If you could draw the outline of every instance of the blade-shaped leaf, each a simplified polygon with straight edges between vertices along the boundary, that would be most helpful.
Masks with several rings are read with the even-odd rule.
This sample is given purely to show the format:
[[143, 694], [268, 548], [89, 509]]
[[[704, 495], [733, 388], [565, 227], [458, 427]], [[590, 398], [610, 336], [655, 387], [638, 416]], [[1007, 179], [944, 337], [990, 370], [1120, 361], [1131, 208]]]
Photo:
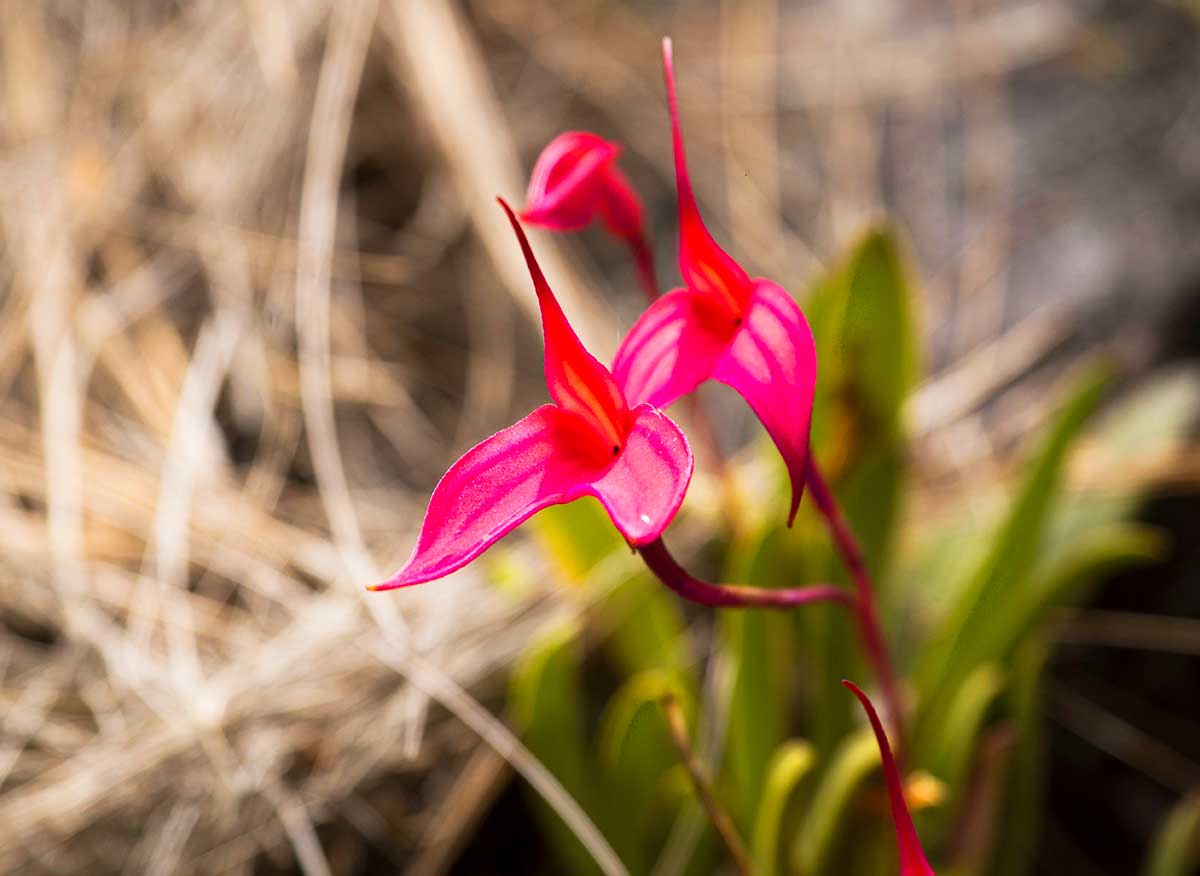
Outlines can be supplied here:
[[[795, 662], [792, 641], [793, 622], [786, 614], [759, 610], [740, 610], [721, 613], [718, 619], [721, 641], [733, 673], [726, 755], [731, 798], [729, 805], [744, 831], [755, 822], [770, 759], [786, 735], [789, 702]], [[727, 579], [740, 582], [787, 585], [786, 544], [791, 534], [780, 528], [770, 528], [750, 548], [735, 550]]]
[[678, 764], [678, 757], [664, 719], [661, 703], [664, 696], [671, 695], [680, 703], [689, 726], [693, 723], [694, 694], [676, 674], [660, 670], [648, 670], [629, 680], [611, 699], [600, 720], [597, 746], [601, 775], [610, 799], [620, 805], [623, 835], [628, 837], [628, 848], [620, 850], [634, 872], [642, 872], [658, 828], [665, 827], [673, 813], [662, 808], [665, 775]]
[[913, 307], [915, 303], [904, 256], [893, 232], [883, 227], [867, 232], [843, 263], [817, 285], [806, 308], [816, 341], [821, 371], [817, 392], [826, 399], [851, 410], [842, 412], [852, 417], [847, 435], [845, 416], [826, 420], [823, 428], [813, 427], [822, 451], [831, 440], [850, 448], [861, 442], [891, 443], [901, 435], [901, 409], [917, 378], [919, 368]]
[[1152, 840], [1143, 876], [1191, 876], [1200, 866], [1200, 796], [1193, 795], [1185, 798], [1173, 808]]
[[852, 808], [851, 803], [853, 796], [872, 772], [879, 767], [879, 752], [870, 730], [865, 729], [846, 738], [821, 778], [805, 816], [796, 850], [796, 870], [802, 876], [816, 876], [837, 871], [833, 857], [843, 828]]
[[1048, 649], [1044, 636], [1029, 639], [1018, 651], [1012, 665], [1008, 708], [1016, 734], [1016, 744], [1009, 759], [999, 825], [988, 863], [987, 876], [1020, 876], [1029, 872], [1044, 820], [1045, 786], [1045, 744], [1042, 711], [1042, 684]]
[[[533, 754], [538, 757], [604, 831], [606, 822], [589, 755], [579, 678], [580, 658], [574, 625], [564, 625], [551, 630], [535, 641], [515, 668], [510, 682], [509, 703], [513, 721]], [[599, 872], [593, 859], [557, 815], [537, 797], [531, 801], [547, 837], [571, 873], [590, 874]]]
[[975, 757], [978, 751], [987, 713], [1003, 690], [1004, 674], [998, 665], [989, 663], [980, 667], [967, 677], [960, 687], [948, 713], [946, 722], [927, 738], [914, 741], [914, 760], [931, 764], [931, 772], [943, 781], [949, 797], [933, 832], [926, 833], [928, 838], [935, 841], [942, 838], [952, 819], [958, 816], [958, 804], [962, 799]]
[[982, 565], [926, 649], [917, 677], [922, 691], [922, 714], [918, 737], [926, 726], [937, 726], [944, 717], [948, 702], [961, 679], [977, 665], [975, 650], [978, 642], [996, 635], [990, 629], [1008, 610], [1007, 605], [1024, 597], [1050, 515], [1067, 451], [1097, 404], [1108, 382], [1107, 374], [1096, 373], [1084, 380], [1051, 426], [1042, 448], [1034, 459], [1006, 519]]
[[801, 740], [788, 740], [776, 750], [767, 769], [767, 776], [754, 827], [752, 853], [759, 876], [776, 876], [780, 871], [780, 857], [784, 850], [781, 844], [787, 811], [803, 780], [810, 774], [815, 762], [815, 751], [809, 743]]

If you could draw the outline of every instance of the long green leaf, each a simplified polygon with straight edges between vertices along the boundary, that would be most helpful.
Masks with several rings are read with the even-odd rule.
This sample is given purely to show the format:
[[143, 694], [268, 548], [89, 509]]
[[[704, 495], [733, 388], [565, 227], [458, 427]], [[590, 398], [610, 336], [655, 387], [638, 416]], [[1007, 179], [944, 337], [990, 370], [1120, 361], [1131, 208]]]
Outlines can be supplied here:
[[664, 776], [679, 762], [662, 713], [661, 702], [665, 695], [673, 695], [683, 708], [689, 726], [693, 725], [694, 693], [676, 674], [656, 669], [644, 672], [629, 680], [610, 700], [600, 720], [597, 743], [600, 777], [608, 791], [607, 798], [619, 806], [624, 827], [620, 834], [628, 837], [628, 848], [619, 849], [633, 872], [641, 872], [659, 826], [665, 826], [673, 812], [662, 810]]
[[[919, 740], [922, 752], [928, 752], [921, 759], [932, 763], [932, 773], [945, 784], [949, 797], [933, 832], [926, 837], [935, 840], [942, 838], [952, 818], [958, 815], [958, 804], [962, 799], [972, 763], [977, 752], [987, 713], [1003, 690], [1004, 674], [998, 665], [990, 663], [979, 667], [964, 682], [959, 689], [944, 724], [932, 738]], [[935, 821], [927, 817], [926, 822]]]
[[[873, 578], [886, 627], [889, 617], [886, 573], [903, 495], [906, 453], [902, 414], [904, 404], [917, 379], [918, 363], [913, 294], [901, 248], [891, 230], [880, 228], [869, 230], [853, 247], [848, 257], [816, 285], [806, 307], [817, 345], [821, 371], [814, 408], [812, 451], [825, 471], [863, 551]], [[809, 737], [826, 757], [853, 724], [854, 711], [837, 679], [864, 675], [864, 665], [852, 620], [837, 608], [821, 607], [806, 613], [807, 629], [814, 645], [814, 696], [810, 707], [816, 718]], [[818, 578], [846, 581], [840, 561], [813, 568]]]
[[1190, 796], [1183, 799], [1172, 809], [1153, 839], [1142, 876], [1192, 876], [1200, 866], [1200, 796]]
[[[575, 626], [569, 624], [552, 629], [535, 641], [517, 665], [510, 680], [509, 701], [513, 722], [522, 734], [528, 747], [558, 779], [603, 830], [607, 821], [589, 755], [579, 676], [580, 662]], [[598, 868], [588, 853], [558, 816], [537, 797], [531, 802], [548, 838], [570, 872], [582, 874], [599, 873]]]
[[978, 664], [972, 652], [979, 641], [997, 636], [990, 628], [1008, 613], [1006, 603], [1024, 598], [1054, 500], [1067, 450], [1098, 403], [1109, 380], [1106, 373], [1090, 375], [1077, 389], [1051, 427], [1042, 448], [1033, 461], [1024, 482], [980, 570], [963, 593], [926, 650], [918, 673], [923, 713], [919, 730], [941, 722], [949, 699], [960, 680]]
[[1009, 711], [1016, 734], [1016, 743], [1009, 760], [999, 825], [992, 848], [986, 876], [1020, 876], [1029, 872], [1044, 820], [1046, 747], [1041, 709], [1043, 676], [1049, 648], [1044, 636], [1034, 636], [1016, 652], [1011, 672]]
[[867, 232], [853, 248], [849, 257], [813, 289], [806, 310], [813, 330], [822, 371], [817, 393], [844, 405], [855, 422], [850, 436], [843, 430], [835, 436], [832, 422], [818, 430], [817, 443], [823, 446], [827, 439], [889, 443], [899, 436], [900, 410], [917, 377], [917, 341], [913, 315], [914, 297], [899, 244], [890, 229], [880, 228]]
[[807, 809], [796, 849], [796, 866], [800, 876], [817, 876], [838, 871], [832, 862], [842, 830], [850, 812], [852, 798], [872, 771], [879, 766], [879, 754], [873, 735], [868, 731], [864, 730], [854, 733], [845, 740], [819, 782], [810, 805]]
[[801, 740], [789, 740], [777, 749], [767, 770], [767, 777], [753, 832], [752, 853], [758, 876], [775, 876], [779, 873], [782, 831], [789, 805], [803, 780], [811, 771], [815, 762], [815, 750], [810, 744]]
[[[795, 675], [795, 660], [792, 640], [793, 622], [785, 613], [762, 610], [723, 611], [718, 617], [720, 641], [733, 672], [726, 753], [728, 802], [735, 820], [744, 831], [754, 824], [772, 754], [786, 736], [790, 694]], [[746, 548], [734, 550], [727, 579], [762, 586], [784, 586], [794, 581], [788, 573], [790, 532], [777, 526]]]

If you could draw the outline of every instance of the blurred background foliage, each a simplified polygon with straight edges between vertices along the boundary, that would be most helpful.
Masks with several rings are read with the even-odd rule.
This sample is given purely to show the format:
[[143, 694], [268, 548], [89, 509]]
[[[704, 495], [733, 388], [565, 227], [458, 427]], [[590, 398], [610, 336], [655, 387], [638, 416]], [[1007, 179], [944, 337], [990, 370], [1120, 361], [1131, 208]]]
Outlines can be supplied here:
[[[1198, 412], [1200, 401], [1193, 381], [1151, 388], [1117, 405], [1108, 424], [1088, 426], [1112, 379], [1107, 369], [1095, 366], [1076, 378], [1051, 421], [1031, 441], [1012, 480], [984, 515], [947, 507], [936, 524], [906, 522], [908, 437], [900, 413], [917, 380], [913, 287], [907, 262], [892, 231], [870, 231], [805, 299], [821, 353], [823, 389], [815, 412], [814, 449], [819, 459], [836, 459], [836, 489], [878, 580], [891, 640], [898, 643], [914, 711], [909, 752], [910, 784], [919, 829], [941, 873], [1029, 873], [1043, 816], [1046, 781], [1042, 698], [1052, 629], [1108, 576], [1161, 558], [1165, 536], [1132, 518], [1142, 500], [1138, 488], [1061, 489], [1069, 454], [1081, 442], [1114, 465], [1179, 447]], [[688, 622], [690, 612], [647, 573], [603, 572], [608, 556], [628, 552], [597, 506], [579, 503], [540, 514], [533, 523], [563, 574], [581, 578], [591, 632], [576, 625], [556, 629], [537, 641], [518, 665], [511, 684], [510, 708], [531, 747], [584, 803], [633, 872], [702, 873], [718, 871], [719, 846], [695, 825], [698, 813], [658, 705], [665, 690], [689, 704], [723, 800], [750, 844], [760, 873], [895, 872], [892, 831], [877, 783], [878, 751], [838, 680], [869, 677], [844, 607], [811, 607], [787, 613], [721, 610], [707, 634]], [[790, 532], [785, 528], [787, 480], [764, 439], [745, 464], [770, 469], [769, 490], [755, 490], [757, 513], [728, 520], [697, 547], [726, 580], [774, 586], [844, 578], [820, 518], [809, 510]], [[589, 872], [583, 850], [551, 812], [539, 810], [539, 820], [570, 872]], [[612, 675], [604, 688], [584, 672], [584, 659], [606, 662]], [[1142, 419], [1156, 391], [1171, 417]], [[1166, 828], [1152, 860], [1162, 861], [1172, 831]], [[1188, 873], [1196, 857], [1184, 855], [1170, 872]], [[713, 637], [707, 664], [697, 660], [705, 634]], [[697, 698], [710, 700], [698, 719]]]
[[[407, 555], [429, 491], [450, 460], [545, 399], [534, 297], [495, 194], [517, 203], [538, 150], [562, 129], [587, 129], [624, 144], [621, 164], [645, 199], [662, 280], [676, 282], [673, 180], [657, 43], [673, 35], [692, 172], [706, 221], [735, 258], [796, 294], [819, 336], [821, 371], [814, 445], [866, 547], [913, 716], [909, 787], [921, 831], [943, 873], [1181, 874], [1196, 869], [1200, 776], [1200, 466], [1196, 438], [1200, 309], [1200, 46], [1195, 2], [1123, 0], [811, 0], [242, 0], [0, 0], [0, 873], [588, 873], [589, 867], [546, 777], [557, 775], [634, 873], [716, 873], [727, 867], [666, 737], [656, 703], [669, 692], [681, 703], [698, 753], [764, 874], [887, 873], [892, 856], [875, 752], [840, 677], [873, 683], [837, 606], [779, 614], [697, 611], [648, 578], [592, 504], [552, 509], [453, 579], [381, 597], [363, 592]], [[703, 392], [727, 466], [694, 428], [698, 473], [668, 542], [700, 574], [769, 587], [844, 577], [811, 507], [787, 530], [782, 468], [742, 402], [719, 388]], [[576, 328], [603, 359], [644, 304], [623, 249], [595, 230], [569, 237], [535, 232], [532, 243]]]

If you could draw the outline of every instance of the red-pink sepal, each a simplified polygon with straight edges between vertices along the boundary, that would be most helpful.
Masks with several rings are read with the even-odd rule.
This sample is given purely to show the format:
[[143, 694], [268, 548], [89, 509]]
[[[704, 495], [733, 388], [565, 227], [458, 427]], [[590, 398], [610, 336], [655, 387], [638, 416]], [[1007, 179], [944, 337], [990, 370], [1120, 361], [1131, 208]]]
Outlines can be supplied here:
[[643, 216], [640, 200], [626, 179], [613, 164], [620, 151], [620, 146], [589, 132], [571, 131], [558, 135], [545, 148], [534, 165], [521, 218], [526, 222], [559, 231], [581, 230], [599, 216], [614, 235], [626, 240], [641, 239]]
[[523, 230], [508, 205], [499, 198], [519, 241], [538, 297], [545, 335], [545, 377], [554, 405], [544, 405], [513, 426], [480, 443], [452, 465], [434, 490], [413, 554], [395, 576], [369, 589], [386, 590], [440, 578], [462, 567], [541, 508], [591, 495], [598, 499], [626, 540], [636, 547], [656, 540], [677, 512], [693, 472], [693, 456], [681, 429], [657, 409], [642, 403], [631, 409], [607, 368], [587, 352], [572, 329], [536, 261]]
[[928, 862], [922, 847], [904, 796], [901, 778], [885, 732], [874, 706], [864, 692], [850, 681], [844, 679], [841, 683], [856, 696], [865, 711], [879, 746], [883, 770], [897, 841], [900, 866], [900, 876], [935, 876], [934, 871]]
[[648, 307], [623, 340], [614, 359], [613, 374], [627, 400], [664, 408], [709, 378], [727, 384], [745, 398], [771, 436], [786, 464], [792, 489], [789, 523], [794, 519], [804, 488], [812, 407], [817, 375], [817, 358], [812, 333], [801, 310], [788, 293], [774, 283], [760, 278], [752, 282], [752, 292], [740, 323], [730, 322], [709, 298], [684, 289], [672, 291]]
[[560, 409], [575, 414], [584, 421], [599, 440], [591, 442], [601, 458], [610, 458], [621, 449], [629, 424], [629, 411], [627, 403], [609, 370], [587, 351], [570, 325], [535, 258], [525, 233], [509, 205], [503, 199], [497, 198], [508, 218], [520, 245], [535, 288], [543, 325], [544, 347], [544, 373], [550, 397]]
[[434, 490], [413, 553], [398, 573], [370, 589], [387, 590], [437, 579], [460, 569], [540, 509], [587, 496], [597, 497], [617, 528], [631, 544], [642, 545], [656, 540], [679, 509], [692, 473], [693, 457], [683, 434], [667, 416], [645, 404], [632, 411], [632, 424], [621, 452], [606, 463], [598, 463], [590, 451], [579, 452], [580, 423], [575, 415], [545, 404], [514, 425], [481, 442], [453, 464]]
[[664, 38], [662, 45], [664, 71], [671, 123], [680, 231], [679, 265], [685, 285], [694, 292], [710, 297], [734, 319], [740, 316], [752, 293], [752, 284], [745, 270], [715, 242], [701, 218], [690, 179], [679, 119], [673, 62], [671, 38]]

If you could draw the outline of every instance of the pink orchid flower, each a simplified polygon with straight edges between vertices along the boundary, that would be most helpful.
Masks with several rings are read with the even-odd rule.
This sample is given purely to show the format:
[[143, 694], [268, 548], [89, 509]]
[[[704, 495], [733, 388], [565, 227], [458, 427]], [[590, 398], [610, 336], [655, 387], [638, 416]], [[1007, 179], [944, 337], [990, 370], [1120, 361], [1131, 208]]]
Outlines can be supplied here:
[[885, 781], [887, 788], [893, 823], [895, 828], [900, 864], [900, 876], [935, 876], [934, 871], [927, 860], [918, 836], [904, 796], [900, 775], [885, 732], [873, 704], [863, 691], [852, 682], [843, 679], [842, 684], [856, 696], [865, 711], [879, 746]]
[[614, 163], [622, 147], [591, 133], [572, 131], [558, 135], [546, 146], [535, 163], [530, 179], [525, 208], [520, 215], [523, 221], [557, 231], [577, 231], [587, 227], [598, 214], [609, 231], [631, 248], [648, 299], [653, 301], [658, 295], [652, 251], [645, 233], [642, 204], [634, 189]]
[[693, 471], [693, 456], [684, 435], [676, 424], [650, 404], [629, 405], [607, 368], [585, 350], [544, 278], [521, 227], [507, 203], [501, 201], [522, 248], [538, 298], [544, 330], [546, 383], [552, 402], [474, 447], [454, 463], [435, 488], [413, 554], [395, 576], [369, 589], [387, 590], [437, 579], [464, 566], [538, 510], [585, 496], [597, 497], [625, 539], [636, 547], [656, 541], [680, 507]]
[[744, 397], [767, 430], [785, 460], [792, 488], [789, 524], [794, 520], [805, 483], [811, 414], [817, 371], [815, 344], [806, 319], [793, 298], [778, 285], [764, 278], [750, 279], [745, 270], [715, 243], [702, 221], [690, 181], [678, 115], [670, 38], [663, 40], [664, 67], [672, 127], [680, 232], [679, 263], [685, 287], [671, 291], [652, 304], [635, 324], [618, 349], [612, 372], [628, 398], [663, 408], [711, 378], [729, 386]]

